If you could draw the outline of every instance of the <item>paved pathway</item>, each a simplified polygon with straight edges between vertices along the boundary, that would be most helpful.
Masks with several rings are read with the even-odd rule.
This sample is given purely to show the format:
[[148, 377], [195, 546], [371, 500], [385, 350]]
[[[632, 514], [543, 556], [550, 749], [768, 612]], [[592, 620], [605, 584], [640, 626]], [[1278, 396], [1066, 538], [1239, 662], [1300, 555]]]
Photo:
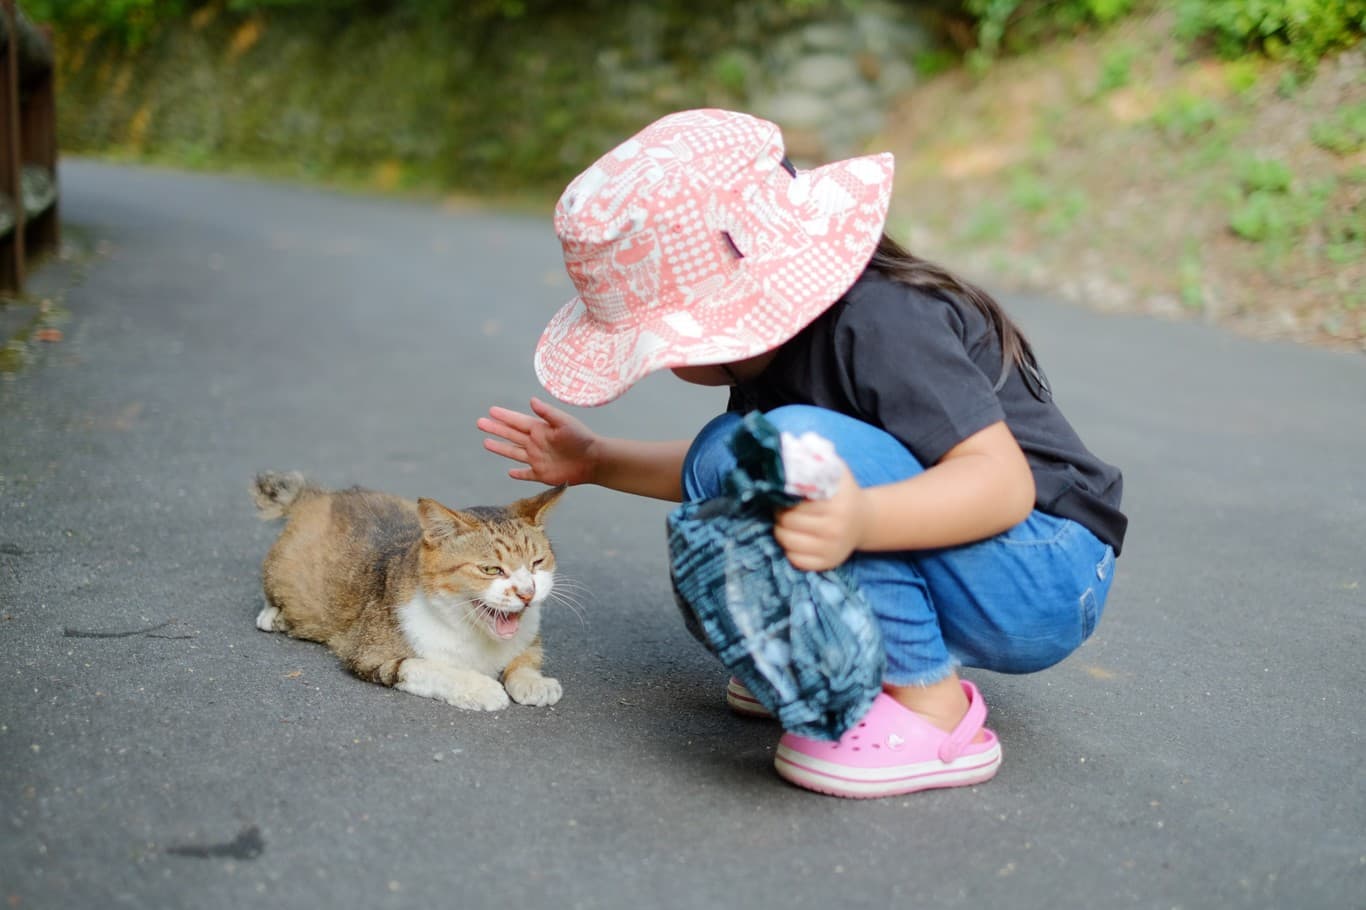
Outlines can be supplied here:
[[[1092, 642], [1059, 667], [1027, 678], [976, 673], [1007, 751], [1002, 774], [983, 788], [871, 802], [834, 801], [788, 787], [771, 773], [772, 727], [731, 717], [721, 705], [724, 672], [687, 638], [670, 599], [663, 552], [663, 506], [586, 488], [572, 491], [551, 524], [582, 609], [547, 617], [548, 664], [567, 692], [559, 707], [475, 715], [348, 678], [321, 647], [255, 631], [259, 562], [274, 532], [253, 518], [245, 483], [258, 468], [304, 469], [330, 484], [360, 483], [469, 506], [526, 494], [481, 447], [473, 422], [489, 403], [520, 404], [536, 390], [529, 353], [548, 314], [569, 293], [548, 221], [69, 161], [62, 170], [66, 221], [109, 252], [80, 271], [53, 265], [38, 276], [71, 311], [64, 340], [0, 392], [0, 893], [10, 907], [820, 908], [875, 907], [1361, 907], [1366, 893], [1366, 819], [1362, 751], [1366, 585], [1366, 358], [1236, 339], [1204, 327], [1102, 315], [1030, 300], [1010, 301], [1043, 356], [1064, 406], [1095, 450], [1124, 467], [1132, 532], [1108, 610]], [[665, 438], [692, 430], [723, 403], [719, 394], [655, 376], [618, 403], [587, 415], [601, 431]]]

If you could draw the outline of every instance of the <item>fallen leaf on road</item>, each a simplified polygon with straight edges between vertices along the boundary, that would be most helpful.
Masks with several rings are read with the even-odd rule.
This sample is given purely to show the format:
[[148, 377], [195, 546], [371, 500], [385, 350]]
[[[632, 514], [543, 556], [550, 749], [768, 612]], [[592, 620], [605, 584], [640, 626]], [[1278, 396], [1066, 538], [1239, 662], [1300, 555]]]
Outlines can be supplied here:
[[291, 679], [298, 678], [302, 676], [302, 670], [295, 670], [288, 673], [284, 674], [284, 678]]
[[63, 334], [60, 329], [52, 328], [43, 328], [36, 331], [33, 336], [35, 340], [42, 342], [54, 343], [63, 341]]

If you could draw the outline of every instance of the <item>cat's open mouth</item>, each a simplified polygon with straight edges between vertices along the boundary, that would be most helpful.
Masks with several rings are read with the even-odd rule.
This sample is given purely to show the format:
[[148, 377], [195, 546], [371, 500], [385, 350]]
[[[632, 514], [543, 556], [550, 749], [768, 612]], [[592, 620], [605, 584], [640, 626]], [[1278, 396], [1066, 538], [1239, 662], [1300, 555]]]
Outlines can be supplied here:
[[480, 613], [486, 621], [494, 635], [501, 639], [508, 639], [514, 636], [519, 629], [521, 618], [521, 612], [514, 613], [499, 610], [483, 602], [479, 602]]

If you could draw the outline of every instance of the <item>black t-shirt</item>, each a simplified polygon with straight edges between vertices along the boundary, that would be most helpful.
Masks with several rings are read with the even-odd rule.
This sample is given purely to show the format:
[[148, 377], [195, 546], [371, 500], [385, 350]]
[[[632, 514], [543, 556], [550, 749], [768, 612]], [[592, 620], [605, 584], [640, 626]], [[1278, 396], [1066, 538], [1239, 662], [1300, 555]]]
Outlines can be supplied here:
[[1119, 553], [1128, 521], [1121, 511], [1122, 472], [1092, 455], [1051, 399], [1042, 402], [1032, 393], [1018, 367], [1013, 364], [1001, 389], [993, 389], [1001, 373], [1001, 345], [988, 319], [971, 304], [917, 289], [869, 269], [841, 299], [787, 343], [759, 377], [733, 388], [728, 408], [732, 412], [765, 411], [787, 404], [810, 404], [846, 414], [890, 432], [927, 468], [965, 438], [1003, 419], [1024, 451], [1035, 480], [1037, 509], [1077, 521]]

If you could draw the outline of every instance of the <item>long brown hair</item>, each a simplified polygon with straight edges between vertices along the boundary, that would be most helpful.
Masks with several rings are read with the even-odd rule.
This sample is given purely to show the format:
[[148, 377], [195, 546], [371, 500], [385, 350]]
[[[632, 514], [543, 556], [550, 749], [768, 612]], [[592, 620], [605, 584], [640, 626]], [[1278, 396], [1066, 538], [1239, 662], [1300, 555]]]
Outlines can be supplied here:
[[996, 391], [1003, 387], [1013, 366], [1018, 367], [1029, 391], [1042, 402], [1051, 399], [1051, 390], [1028, 340], [991, 295], [975, 285], [958, 278], [944, 268], [917, 257], [884, 233], [868, 265], [888, 277], [940, 298], [952, 297], [972, 304], [990, 323], [998, 338], [1002, 356], [1001, 372], [995, 385]]

